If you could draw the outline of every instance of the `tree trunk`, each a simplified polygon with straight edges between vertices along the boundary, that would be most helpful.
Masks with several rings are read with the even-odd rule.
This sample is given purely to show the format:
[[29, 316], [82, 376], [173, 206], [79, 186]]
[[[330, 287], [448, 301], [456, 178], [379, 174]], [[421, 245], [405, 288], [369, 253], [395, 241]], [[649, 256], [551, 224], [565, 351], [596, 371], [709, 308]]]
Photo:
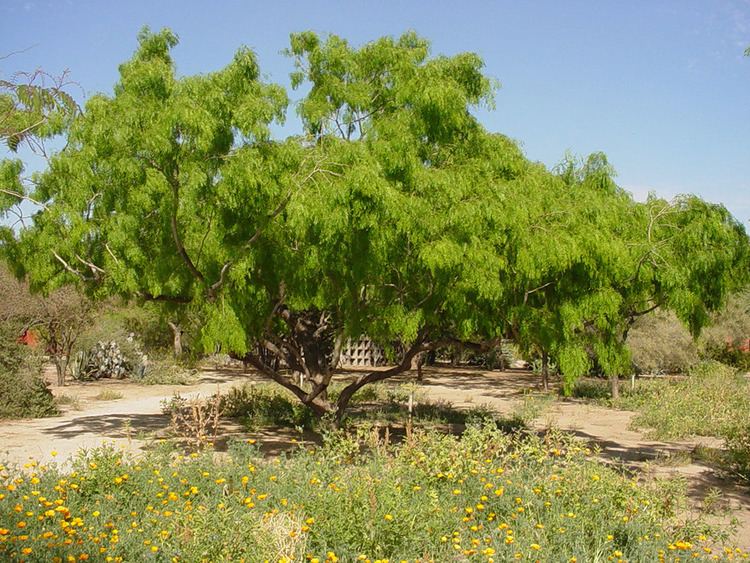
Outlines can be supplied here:
[[54, 361], [55, 366], [57, 375], [57, 382], [58, 386], [65, 386], [65, 377], [67, 369], [67, 365], [68, 361], [66, 357], [60, 356], [55, 356]]
[[547, 351], [543, 349], [542, 354], [542, 381], [543, 389], [546, 393], [549, 389], [549, 359]]
[[412, 344], [411, 348], [407, 350], [399, 364], [388, 369], [380, 371], [374, 371], [359, 377], [342, 390], [336, 403], [335, 415], [336, 425], [340, 427], [346, 410], [352, 397], [359, 389], [368, 384], [384, 380], [407, 371], [411, 368], [414, 357], [421, 352], [426, 351], [426, 345], [425, 347], [423, 337]]
[[609, 376], [611, 391], [611, 396], [612, 400], [619, 400], [619, 378], [616, 374], [612, 376]]
[[425, 361], [426, 353], [424, 352], [420, 352], [412, 359], [410, 368], [417, 371], [417, 381], [423, 381], [423, 373], [422, 369]]
[[172, 322], [168, 320], [168, 324], [173, 333], [173, 351], [175, 359], [179, 359], [182, 355], [183, 350], [182, 347], [182, 336], [183, 332], [179, 326]]

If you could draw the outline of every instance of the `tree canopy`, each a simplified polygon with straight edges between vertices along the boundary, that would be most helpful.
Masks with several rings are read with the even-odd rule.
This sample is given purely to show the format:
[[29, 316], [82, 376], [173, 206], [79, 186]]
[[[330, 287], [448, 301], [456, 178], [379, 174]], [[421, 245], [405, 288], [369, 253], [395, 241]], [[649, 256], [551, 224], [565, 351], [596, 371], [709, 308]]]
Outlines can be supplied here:
[[[178, 42], [174, 33], [142, 31], [134, 58], [123, 64], [112, 95], [95, 95], [70, 127], [67, 145], [36, 180], [32, 197], [42, 205], [31, 228], [4, 232], [3, 252], [37, 290], [77, 279], [95, 296], [122, 295], [194, 312], [204, 320], [200, 341], [206, 351], [220, 346], [241, 356], [319, 413], [342, 412], [359, 387], [405, 371], [416, 354], [451, 342], [483, 347], [508, 334], [554, 354], [572, 377], [588, 369], [592, 350], [607, 374], [623, 374], [628, 360], [622, 341], [633, 318], [654, 307], [671, 308], [697, 332], [730, 289], [746, 280], [749, 241], [741, 225], [722, 207], [688, 196], [669, 202], [652, 197], [643, 205], [618, 187], [604, 155], [594, 154], [584, 163], [567, 162], [554, 172], [527, 159], [512, 139], [484, 130], [472, 111], [482, 105], [492, 106], [495, 83], [482, 73], [482, 60], [472, 53], [431, 57], [428, 42], [413, 33], [378, 40], [356, 49], [334, 34], [324, 38], [310, 32], [293, 34], [288, 52], [294, 63], [293, 86], [310, 88], [297, 107], [305, 133], [278, 141], [271, 134], [271, 125], [284, 119], [289, 101], [283, 87], [263, 81], [254, 53], [243, 47], [225, 68], [205, 75], [179, 77], [169, 51]], [[326, 395], [343, 339], [366, 333], [391, 351], [394, 367], [360, 374], [333, 404]], [[289, 370], [305, 375], [305, 386]]]

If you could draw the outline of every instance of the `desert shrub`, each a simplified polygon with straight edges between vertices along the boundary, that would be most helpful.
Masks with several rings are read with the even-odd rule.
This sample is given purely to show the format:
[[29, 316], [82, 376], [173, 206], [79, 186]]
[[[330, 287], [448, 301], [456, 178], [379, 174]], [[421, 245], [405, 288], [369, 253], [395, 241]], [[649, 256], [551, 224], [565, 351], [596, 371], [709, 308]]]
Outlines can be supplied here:
[[314, 413], [288, 392], [273, 385], [264, 385], [246, 384], [240, 387], [231, 388], [226, 394], [222, 395], [222, 407], [226, 416], [243, 419], [249, 426], [254, 428], [271, 425], [307, 428], [311, 428], [314, 423]]
[[[0, 467], [0, 559], [48, 560], [203, 561], [355, 561], [359, 560], [482, 561], [538, 560], [549, 561], [605, 561], [710, 560], [714, 554], [725, 556], [719, 532], [699, 520], [688, 524], [676, 516], [685, 504], [683, 482], [670, 480], [639, 483], [596, 459], [583, 443], [566, 434], [551, 432], [542, 437], [532, 433], [503, 434], [493, 424], [471, 424], [462, 437], [418, 431], [400, 446], [363, 447], [362, 436], [334, 433], [319, 450], [300, 450], [286, 458], [262, 459], [256, 446], [240, 441], [230, 445], [229, 456], [217, 457], [211, 451], [181, 456], [158, 450], [136, 459], [111, 446], [86, 452], [77, 457], [71, 469], [28, 464], [25, 474], [18, 468]], [[734, 558], [745, 555], [727, 546]]]
[[161, 354], [147, 357], [144, 361], [144, 368], [141, 376], [133, 379], [143, 385], [189, 385], [195, 383], [199, 374], [196, 369], [186, 367], [178, 363], [172, 358], [170, 353], [163, 353]]
[[631, 352], [634, 365], [638, 373], [668, 374], [681, 373], [687, 373], [691, 367], [699, 362], [698, 348], [687, 329], [672, 312], [664, 311], [657, 311], [639, 318], [628, 333], [627, 344]]
[[162, 412], [170, 415], [170, 430], [174, 436], [186, 442], [188, 446], [196, 450], [201, 450], [215, 441], [224, 409], [223, 396], [218, 393], [208, 397], [197, 396], [189, 398], [176, 394], [170, 399], [162, 400]]
[[605, 401], [611, 398], [611, 388], [608, 381], [601, 379], [582, 378], [575, 381], [572, 388], [570, 397], [574, 398], [585, 399], [596, 401]]
[[702, 332], [699, 342], [701, 353], [704, 357], [711, 359], [746, 370], [750, 370], [750, 352], [743, 351], [741, 344], [746, 343], [750, 336], [750, 289], [731, 295], [725, 307], [713, 316], [711, 325]]
[[0, 418], [34, 418], [54, 415], [58, 413], [52, 394], [42, 377], [42, 365], [41, 358], [34, 355], [32, 351], [17, 342], [18, 334], [16, 327], [8, 323], [3, 323], [0, 327], [0, 398]]
[[107, 401], [118, 400], [123, 398], [123, 394], [117, 391], [109, 389], [103, 389], [95, 396], [93, 398], [98, 401]]
[[728, 453], [728, 463], [731, 471], [745, 481], [750, 481], [750, 424], [744, 424], [738, 426], [727, 433], [725, 440]]
[[26, 365], [15, 372], [7, 371], [0, 369], [0, 408], [0, 418], [32, 418], [53, 416], [59, 413], [54, 401], [54, 397], [41, 376], [41, 370], [39, 366]]

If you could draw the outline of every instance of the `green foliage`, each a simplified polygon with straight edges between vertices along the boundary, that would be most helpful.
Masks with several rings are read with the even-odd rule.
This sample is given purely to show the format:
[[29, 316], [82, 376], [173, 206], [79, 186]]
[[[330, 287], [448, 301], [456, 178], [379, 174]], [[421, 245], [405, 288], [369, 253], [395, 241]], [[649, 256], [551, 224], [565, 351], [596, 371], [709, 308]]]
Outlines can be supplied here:
[[617, 406], [638, 411], [633, 423], [640, 427], [651, 429], [655, 437], [662, 439], [675, 439], [692, 436], [707, 436], [726, 437], [734, 434], [745, 424], [746, 414], [750, 408], [750, 383], [733, 369], [714, 362], [708, 362], [695, 367], [686, 379], [645, 382], [633, 393], [623, 398]]
[[611, 397], [611, 389], [609, 383], [600, 379], [588, 379], [580, 378], [574, 382], [569, 394], [570, 397], [591, 400], [609, 405]]
[[35, 357], [27, 347], [18, 343], [18, 334], [17, 327], [11, 322], [1, 322], [0, 327], [0, 395], [2, 399], [0, 403], [0, 419], [9, 418], [34, 418], [54, 415], [58, 413], [53, 396], [42, 377], [42, 365], [41, 358]]
[[161, 356], [150, 356], [147, 361], [144, 375], [136, 380], [139, 384], [146, 385], [190, 385], [195, 383], [197, 379], [197, 371], [194, 369], [190, 369], [175, 362], [172, 357], [168, 354]]
[[279, 425], [294, 428], [312, 429], [314, 421], [314, 415], [310, 409], [297, 401], [288, 393], [273, 386], [245, 384], [241, 387], [233, 387], [225, 394], [221, 396], [223, 413], [227, 416], [242, 419], [249, 427], [254, 428], [272, 425]]
[[744, 349], [750, 337], [750, 290], [745, 289], [730, 296], [726, 306], [712, 316], [711, 325], [702, 333], [698, 343], [701, 354], [705, 357], [711, 359], [746, 370], [750, 370], [750, 353]]
[[[22, 142], [33, 137], [39, 138], [50, 137], [62, 133], [76, 115], [78, 106], [66, 90], [66, 75], [56, 78], [39, 71], [32, 73], [18, 73], [9, 80], [0, 80], [0, 137], [12, 152], [16, 152]], [[20, 170], [13, 175], [18, 179]]]
[[[699, 520], [688, 526], [676, 517], [685, 500], [680, 482], [662, 481], [639, 483], [597, 460], [582, 442], [562, 433], [505, 435], [493, 425], [471, 424], [462, 436], [417, 432], [400, 447], [385, 443], [377, 434], [331, 435], [322, 448], [270, 460], [259, 457], [257, 446], [238, 441], [230, 446], [229, 456], [219, 457], [210, 452], [179, 456], [156, 452], [134, 460], [112, 446], [80, 453], [70, 469], [53, 466], [33, 467], [31, 476], [12, 467], [0, 467], [0, 485], [4, 490], [0, 526], [7, 539], [0, 542], [0, 556], [10, 559], [25, 557], [119, 557], [125, 560], [180, 560], [317, 561], [393, 560], [536, 559], [552, 561], [619, 559], [651, 562], [664, 552], [702, 561], [721, 551], [721, 533]], [[62, 531], [59, 521], [67, 521], [70, 532]]]
[[725, 436], [725, 444], [728, 451], [728, 464], [733, 474], [739, 477], [747, 482], [750, 481], [750, 425], [745, 424], [734, 428]]
[[[748, 240], [743, 227], [723, 208], [686, 195], [669, 202], [653, 197], [642, 205], [615, 184], [613, 168], [599, 152], [580, 163], [569, 157], [555, 172], [527, 160], [515, 142], [484, 129], [474, 116], [477, 107], [492, 105], [495, 86], [485, 75], [478, 55], [430, 56], [429, 43], [412, 32], [354, 47], [336, 35], [292, 34], [288, 54], [293, 60], [292, 86], [307, 88], [297, 108], [305, 129], [304, 136], [272, 141], [269, 128], [284, 118], [288, 100], [282, 87], [264, 82], [254, 53], [242, 47], [226, 67], [208, 74], [178, 77], [170, 52], [178, 40], [168, 29], [154, 34], [145, 29], [133, 58], [122, 64], [113, 94], [92, 97], [70, 131], [67, 145], [39, 177], [32, 197], [46, 206], [29, 229], [5, 233], [3, 248], [20, 273], [27, 273], [33, 289], [51, 288], [76, 276], [96, 296], [118, 295], [158, 303], [164, 316], [193, 317], [202, 332], [195, 340], [205, 352], [234, 352], [283, 385], [318, 415], [334, 412], [341, 417], [351, 395], [362, 386], [408, 369], [414, 353], [469, 340], [488, 347], [504, 336], [513, 336], [527, 355], [546, 353], [562, 368], [566, 389], [594, 363], [610, 376], [626, 375], [632, 362], [624, 338], [635, 319], [654, 307], [672, 310], [695, 334], [748, 274]], [[395, 368], [356, 380], [333, 404], [322, 391], [330, 385], [335, 366], [334, 343], [364, 334], [394, 351]], [[279, 366], [284, 364], [313, 384], [305, 390]]]
[[0, 368], [0, 394], [3, 398], [0, 408], [0, 419], [7, 418], [34, 418], [58, 415], [53, 395], [40, 375], [42, 370], [38, 367], [25, 366], [14, 372]]

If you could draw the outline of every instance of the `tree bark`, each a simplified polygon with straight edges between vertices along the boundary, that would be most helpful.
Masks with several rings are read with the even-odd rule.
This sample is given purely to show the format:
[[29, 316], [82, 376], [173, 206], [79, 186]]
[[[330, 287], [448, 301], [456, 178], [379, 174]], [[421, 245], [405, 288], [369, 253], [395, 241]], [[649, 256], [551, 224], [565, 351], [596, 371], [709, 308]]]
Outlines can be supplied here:
[[168, 325], [173, 332], [173, 349], [174, 357], [178, 360], [182, 355], [183, 351], [182, 346], [182, 336], [183, 332], [179, 326], [171, 321], [168, 321]]
[[543, 349], [542, 354], [542, 370], [541, 370], [543, 390], [546, 392], [549, 390], [549, 357], [547, 351]]
[[423, 381], [423, 371], [422, 369], [425, 362], [426, 352], [420, 352], [413, 357], [411, 364], [411, 371], [416, 369], [417, 373], [417, 381]]
[[67, 366], [67, 360], [60, 356], [55, 356], [54, 361], [55, 366], [57, 375], [57, 382], [58, 386], [65, 386], [65, 378]]
[[616, 374], [612, 376], [609, 376], [611, 391], [611, 396], [612, 400], [619, 400], [619, 378]]

